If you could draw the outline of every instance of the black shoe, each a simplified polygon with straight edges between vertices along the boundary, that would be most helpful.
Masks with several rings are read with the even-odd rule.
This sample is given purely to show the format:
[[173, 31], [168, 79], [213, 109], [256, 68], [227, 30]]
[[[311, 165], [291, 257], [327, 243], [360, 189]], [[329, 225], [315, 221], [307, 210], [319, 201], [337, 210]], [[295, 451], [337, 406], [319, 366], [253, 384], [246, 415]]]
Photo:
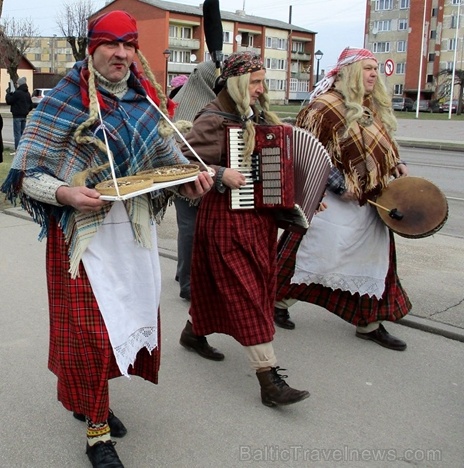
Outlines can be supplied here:
[[380, 324], [379, 328], [369, 333], [361, 333], [357, 331], [356, 334], [357, 337], [366, 340], [370, 340], [386, 348], [399, 351], [404, 351], [407, 346], [405, 342], [389, 334], [386, 330], [382, 324]]
[[191, 301], [191, 297], [190, 292], [180, 292], [179, 296], [184, 299], [188, 301]]
[[194, 351], [204, 358], [216, 361], [220, 361], [224, 360], [224, 354], [209, 345], [205, 336], [195, 335], [192, 330], [192, 325], [188, 320], [184, 329], [181, 334], [179, 343], [185, 348]]
[[292, 330], [296, 327], [294, 322], [290, 320], [290, 316], [288, 312], [288, 309], [283, 309], [276, 307], [274, 309], [274, 320], [275, 324], [281, 328]]
[[93, 468], [124, 468], [124, 467], [116, 452], [115, 447], [114, 449], [115, 442], [111, 441], [106, 442], [97, 442], [95, 445], [91, 446], [87, 443], [86, 449], [86, 453], [91, 463]]
[[[112, 410], [110, 408], [109, 413], [107, 420], [110, 428], [110, 433], [112, 437], [120, 438], [124, 437], [127, 433], [127, 429], [119, 418], [115, 416]], [[73, 417], [81, 421], [85, 422], [85, 415], [79, 413], [73, 412]]]

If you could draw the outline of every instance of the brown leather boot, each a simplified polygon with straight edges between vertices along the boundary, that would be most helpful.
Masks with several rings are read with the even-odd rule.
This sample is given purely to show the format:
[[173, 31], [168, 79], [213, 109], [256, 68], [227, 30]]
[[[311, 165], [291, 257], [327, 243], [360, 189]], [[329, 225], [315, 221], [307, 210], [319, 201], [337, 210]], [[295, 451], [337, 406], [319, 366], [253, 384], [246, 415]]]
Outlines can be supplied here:
[[188, 320], [181, 334], [180, 340], [180, 344], [187, 349], [194, 351], [202, 357], [208, 359], [216, 361], [220, 361], [224, 360], [224, 354], [209, 345], [205, 336], [195, 335], [193, 332], [192, 325]]
[[271, 367], [273, 368], [261, 369], [256, 372], [261, 388], [261, 398], [264, 405], [271, 407], [278, 405], [289, 405], [303, 400], [309, 397], [310, 395], [308, 391], [302, 391], [291, 388], [283, 379], [289, 377], [286, 375], [279, 375], [278, 372], [287, 370], [279, 367]]

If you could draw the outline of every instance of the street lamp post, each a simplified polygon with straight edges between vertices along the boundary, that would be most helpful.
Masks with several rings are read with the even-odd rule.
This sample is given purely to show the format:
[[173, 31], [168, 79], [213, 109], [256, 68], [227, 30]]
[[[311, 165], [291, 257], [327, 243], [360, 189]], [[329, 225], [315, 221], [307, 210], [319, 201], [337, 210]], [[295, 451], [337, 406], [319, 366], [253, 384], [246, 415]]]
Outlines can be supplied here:
[[319, 79], [319, 69], [320, 61], [324, 54], [323, 53], [321, 50], [317, 50], [316, 54], [315, 52], [315, 57], [317, 62], [316, 75], [316, 84], [318, 83]]
[[165, 78], [164, 82], [165, 84], [164, 88], [165, 94], [167, 94], [168, 82], [168, 64], [171, 53], [172, 52], [168, 49], [163, 50], [163, 54], [165, 58]]

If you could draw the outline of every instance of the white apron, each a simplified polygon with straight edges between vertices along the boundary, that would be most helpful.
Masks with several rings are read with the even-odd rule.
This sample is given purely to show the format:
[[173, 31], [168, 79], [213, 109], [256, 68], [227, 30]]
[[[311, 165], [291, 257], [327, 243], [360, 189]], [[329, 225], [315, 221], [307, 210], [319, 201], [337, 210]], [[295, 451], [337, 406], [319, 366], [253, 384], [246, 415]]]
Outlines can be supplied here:
[[335, 290], [338, 289], [362, 295], [366, 294], [380, 299], [385, 289], [385, 280], [389, 265], [389, 234], [388, 229], [383, 223], [374, 208], [368, 204], [361, 207], [354, 201], [344, 201], [338, 196], [328, 191], [324, 200], [328, 206], [326, 210], [315, 215], [312, 219], [311, 224], [300, 245], [297, 253], [295, 271], [290, 283], [305, 284], [317, 283]]
[[128, 367], [134, 364], [138, 351], [144, 347], [150, 352], [158, 346], [158, 311], [161, 289], [161, 276], [157, 244], [156, 226], [152, 226], [152, 249], [144, 248], [136, 243], [125, 207], [122, 202], [116, 201], [81, 258], [106, 326], [117, 363], [122, 374], [128, 377]]

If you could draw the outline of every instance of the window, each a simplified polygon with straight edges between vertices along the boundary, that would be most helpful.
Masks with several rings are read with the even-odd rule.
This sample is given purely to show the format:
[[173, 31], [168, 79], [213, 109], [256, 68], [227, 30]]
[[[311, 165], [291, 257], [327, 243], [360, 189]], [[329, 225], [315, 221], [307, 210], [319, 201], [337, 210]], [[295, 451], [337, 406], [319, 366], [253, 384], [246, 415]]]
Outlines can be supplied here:
[[435, 57], [435, 53], [429, 53], [428, 58], [428, 62], [434, 62]]
[[399, 74], [405, 74], [405, 71], [406, 65], [403, 61], [403, 63], [397, 63], [396, 66], [396, 73]]
[[453, 15], [451, 17], [451, 23], [450, 27], [454, 29], [457, 27], [457, 23], [458, 17]]
[[449, 39], [448, 40], [448, 50], [452, 51], [456, 49], [456, 40], [455, 38], [451, 38]]
[[191, 59], [190, 61], [191, 52], [189, 51], [171, 50], [171, 54], [169, 58], [169, 62], [178, 63], [190, 63]]
[[452, 4], [455, 5], [459, 5], [461, 0], [452, 0]]
[[390, 52], [390, 42], [376, 42], [374, 43], [373, 44], [373, 52], [376, 53], [385, 53]]
[[430, 75], [427, 75], [426, 82], [428, 83], [432, 83], [433, 85], [434, 79], [434, 78], [432, 74], [428, 74]]
[[232, 43], [232, 32], [228, 31], [223, 31], [223, 42], [226, 43]]
[[409, 9], [410, 5], [410, 0], [400, 0], [400, 9]]
[[304, 44], [303, 42], [293, 41], [292, 44], [292, 52], [295, 53], [299, 53], [297, 52], [304, 53]]
[[394, 94], [397, 95], [403, 95], [403, 84], [398, 84], [394, 85]]
[[436, 39], [437, 36], [436, 31], [437, 30], [431, 30], [430, 33], [430, 39]]
[[272, 37], [266, 36], [265, 41], [265, 47], [268, 48], [272, 48]]
[[267, 69], [278, 70], [286, 70], [286, 60], [273, 58], [266, 58], [266, 67]]
[[437, 17], [438, 15], [438, 8], [432, 8], [432, 11], [431, 16], [433, 17]]
[[401, 41], [397, 41], [397, 52], [406, 52], [406, 41], [402, 40]]
[[399, 19], [398, 24], [398, 30], [400, 31], [404, 31], [408, 29], [408, 20], [406, 19]]
[[391, 10], [392, 8], [392, 6], [393, 0], [376, 0], [375, 5], [375, 9], [376, 11], [383, 10]]
[[391, 20], [383, 20], [379, 21], [375, 21], [374, 24], [374, 31], [376, 28], [378, 32], [386, 31], [390, 31], [391, 29]]
[[268, 80], [267, 81], [266, 79], [269, 90], [276, 91], [285, 91], [286, 87], [286, 80], [270, 79]]
[[192, 28], [188, 27], [184, 27], [172, 25], [170, 25], [169, 28], [169, 37], [172, 38], [187, 39], [191, 39], [192, 37]]

